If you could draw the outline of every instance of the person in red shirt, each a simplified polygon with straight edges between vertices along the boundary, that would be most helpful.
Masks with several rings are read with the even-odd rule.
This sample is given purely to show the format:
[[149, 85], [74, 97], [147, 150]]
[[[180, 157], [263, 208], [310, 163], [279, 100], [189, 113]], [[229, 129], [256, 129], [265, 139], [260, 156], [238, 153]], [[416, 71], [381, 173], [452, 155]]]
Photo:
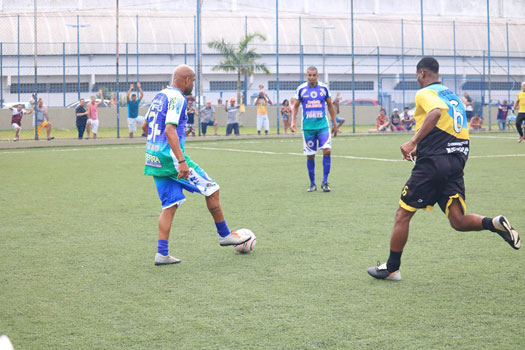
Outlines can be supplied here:
[[11, 121], [12, 127], [15, 131], [15, 136], [13, 140], [14, 141], [18, 141], [19, 139], [22, 123], [21, 124], [22, 118], [25, 114], [29, 114], [33, 111], [29, 110], [28, 111], [24, 110], [22, 104], [19, 104], [15, 110], [15, 106], [9, 107], [12, 111], [12, 117]]
[[377, 120], [376, 127], [377, 131], [382, 132], [386, 131], [390, 124], [390, 123], [387, 119], [387, 117], [384, 109], [381, 109], [380, 112], [379, 117], [378, 115]]

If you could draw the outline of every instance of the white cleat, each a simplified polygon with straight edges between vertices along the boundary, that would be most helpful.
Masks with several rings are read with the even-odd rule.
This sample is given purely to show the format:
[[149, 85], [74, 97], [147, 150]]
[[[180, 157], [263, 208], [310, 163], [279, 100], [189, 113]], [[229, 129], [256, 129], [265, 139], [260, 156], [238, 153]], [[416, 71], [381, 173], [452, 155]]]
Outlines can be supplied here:
[[164, 265], [180, 263], [182, 261], [170, 255], [166, 256], [159, 254], [161, 253], [156, 253], [155, 258], [155, 265], [160, 266], [160, 265]]
[[510, 223], [506, 217], [502, 215], [493, 218], [492, 222], [498, 233], [511, 247], [517, 250], [521, 248], [521, 240], [518, 233]]
[[230, 234], [224, 237], [219, 236], [219, 244], [222, 246], [226, 246], [237, 245], [242, 244], [250, 240], [251, 236], [249, 235], [241, 234], [231, 230]]

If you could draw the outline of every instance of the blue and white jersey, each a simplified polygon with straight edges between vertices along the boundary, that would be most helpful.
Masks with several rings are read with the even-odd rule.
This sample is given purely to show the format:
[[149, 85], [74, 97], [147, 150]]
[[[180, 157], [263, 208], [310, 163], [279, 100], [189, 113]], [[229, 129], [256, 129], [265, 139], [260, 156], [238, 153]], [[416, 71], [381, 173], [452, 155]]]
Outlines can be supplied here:
[[151, 104], [145, 119], [148, 125], [148, 130], [146, 150], [146, 155], [145, 174], [157, 176], [169, 176], [177, 174], [174, 156], [165, 134], [166, 124], [172, 124], [177, 126], [177, 133], [181, 148], [184, 153], [184, 147], [186, 135], [185, 128], [188, 118], [186, 111], [187, 104], [185, 96], [179, 89], [168, 87], [157, 94], [154, 98]]
[[329, 123], [326, 111], [326, 98], [332, 98], [328, 87], [325, 83], [318, 82], [315, 87], [310, 87], [307, 81], [298, 87], [296, 91], [295, 98], [301, 102], [303, 114], [302, 123], [302, 130], [317, 130], [329, 128]]

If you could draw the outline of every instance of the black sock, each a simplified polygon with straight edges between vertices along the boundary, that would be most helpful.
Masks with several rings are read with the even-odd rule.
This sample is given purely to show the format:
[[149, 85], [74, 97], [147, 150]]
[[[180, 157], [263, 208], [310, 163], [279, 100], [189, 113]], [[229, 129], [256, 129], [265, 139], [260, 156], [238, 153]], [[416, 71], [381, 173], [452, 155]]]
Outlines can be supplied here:
[[390, 249], [390, 254], [387, 263], [387, 270], [390, 272], [394, 272], [398, 270], [399, 270], [400, 265], [401, 261], [402, 250], [401, 252], [395, 252], [391, 250]]
[[493, 232], [497, 232], [493, 224], [492, 218], [486, 217], [485, 216], [482, 220], [482, 225], [483, 229], [492, 231]]

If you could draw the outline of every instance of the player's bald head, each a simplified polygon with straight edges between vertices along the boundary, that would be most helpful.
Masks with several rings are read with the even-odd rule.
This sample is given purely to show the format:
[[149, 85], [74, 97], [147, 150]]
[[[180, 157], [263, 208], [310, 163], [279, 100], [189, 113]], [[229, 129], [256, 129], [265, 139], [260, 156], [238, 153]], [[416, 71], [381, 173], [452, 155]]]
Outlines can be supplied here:
[[175, 68], [172, 78], [172, 86], [177, 88], [181, 90], [186, 96], [192, 93], [193, 87], [193, 83], [195, 79], [195, 74], [192, 68], [185, 64], [181, 64]]

